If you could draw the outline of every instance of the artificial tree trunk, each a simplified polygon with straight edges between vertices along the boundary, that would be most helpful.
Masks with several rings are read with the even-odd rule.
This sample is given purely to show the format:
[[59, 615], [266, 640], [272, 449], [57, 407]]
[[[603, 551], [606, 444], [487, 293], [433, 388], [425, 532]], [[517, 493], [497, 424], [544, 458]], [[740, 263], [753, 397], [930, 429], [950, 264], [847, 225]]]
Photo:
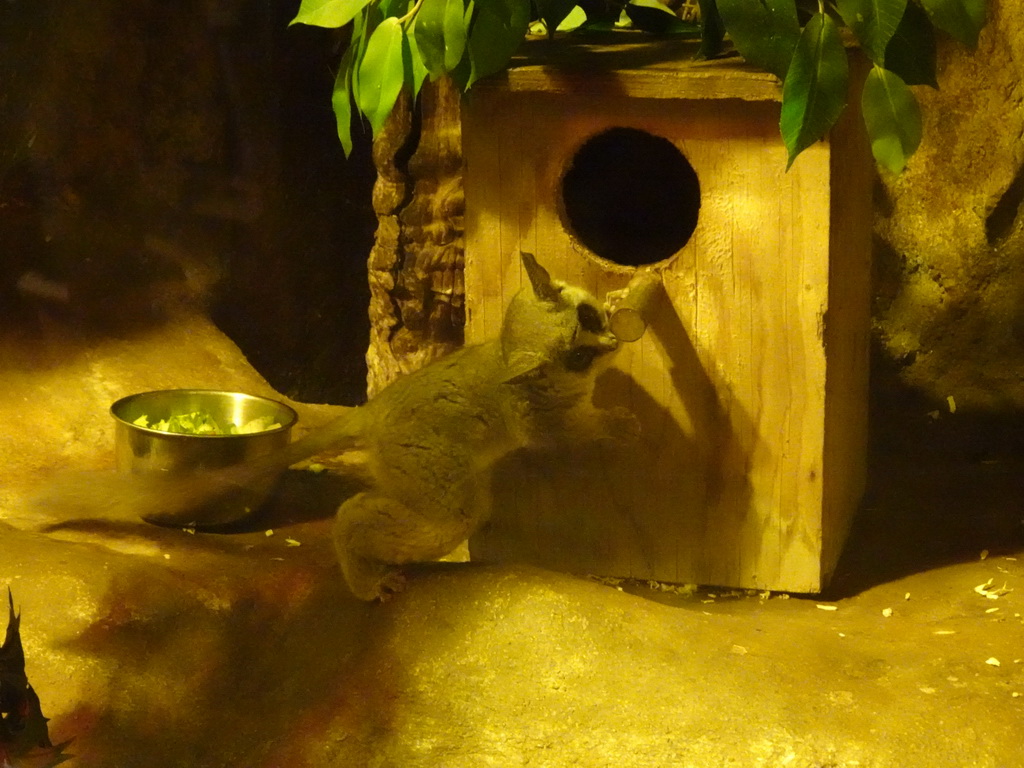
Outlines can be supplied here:
[[462, 345], [464, 321], [462, 161], [458, 88], [449, 80], [426, 82], [415, 106], [408, 93], [403, 93], [380, 134], [375, 138], [373, 154], [378, 176], [373, 192], [373, 205], [379, 221], [375, 241], [369, 260], [371, 334], [367, 356], [369, 397], [400, 375], [416, 369]]

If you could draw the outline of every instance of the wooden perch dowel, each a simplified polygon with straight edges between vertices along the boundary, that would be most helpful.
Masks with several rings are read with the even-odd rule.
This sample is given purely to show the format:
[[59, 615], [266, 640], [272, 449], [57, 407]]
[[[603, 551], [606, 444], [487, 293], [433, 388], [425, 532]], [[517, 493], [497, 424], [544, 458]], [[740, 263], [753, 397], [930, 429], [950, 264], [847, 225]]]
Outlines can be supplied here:
[[610, 327], [613, 333], [620, 341], [631, 342], [637, 341], [642, 337], [651, 321], [661, 286], [661, 278], [656, 272], [639, 272], [622, 291], [609, 293], [609, 299], [614, 305], [610, 318]]

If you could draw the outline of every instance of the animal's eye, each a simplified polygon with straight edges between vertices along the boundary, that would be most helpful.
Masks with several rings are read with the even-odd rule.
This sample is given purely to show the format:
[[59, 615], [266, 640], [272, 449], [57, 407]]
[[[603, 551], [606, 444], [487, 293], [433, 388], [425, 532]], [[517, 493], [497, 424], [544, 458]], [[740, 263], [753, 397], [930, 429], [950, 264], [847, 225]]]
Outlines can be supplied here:
[[585, 330], [591, 333], [598, 334], [604, 332], [604, 323], [600, 311], [590, 304], [581, 304], [577, 306], [577, 316], [580, 326]]
[[564, 359], [565, 366], [569, 371], [580, 372], [585, 371], [593, 362], [601, 351], [593, 347], [583, 346], [572, 348], [567, 352]]

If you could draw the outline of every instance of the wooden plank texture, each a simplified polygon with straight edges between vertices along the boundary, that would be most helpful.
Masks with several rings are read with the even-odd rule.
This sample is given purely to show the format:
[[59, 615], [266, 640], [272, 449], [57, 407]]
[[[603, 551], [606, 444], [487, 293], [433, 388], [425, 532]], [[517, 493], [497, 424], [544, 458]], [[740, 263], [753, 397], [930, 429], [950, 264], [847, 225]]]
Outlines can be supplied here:
[[775, 76], [752, 67], [735, 56], [700, 61], [696, 59], [698, 44], [691, 40], [671, 39], [604, 45], [565, 45], [559, 41], [535, 40], [527, 43], [508, 69], [473, 86], [477, 89], [495, 88], [511, 92], [545, 92], [588, 96], [617, 95], [636, 98], [701, 99], [740, 99], [750, 101], [781, 101], [780, 82]]

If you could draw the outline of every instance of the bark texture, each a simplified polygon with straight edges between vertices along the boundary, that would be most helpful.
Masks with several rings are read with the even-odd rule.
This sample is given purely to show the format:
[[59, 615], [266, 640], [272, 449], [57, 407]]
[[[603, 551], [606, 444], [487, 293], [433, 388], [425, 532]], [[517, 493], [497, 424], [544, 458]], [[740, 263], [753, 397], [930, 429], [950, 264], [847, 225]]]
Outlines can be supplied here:
[[425, 84], [415, 115], [408, 96], [403, 96], [374, 145], [374, 159], [379, 173], [372, 198], [378, 218], [377, 238], [369, 259], [371, 340], [367, 355], [368, 392], [371, 396], [403, 373], [412, 371], [462, 344], [464, 323], [463, 248], [463, 215], [462, 164], [458, 88], [447, 79]]

